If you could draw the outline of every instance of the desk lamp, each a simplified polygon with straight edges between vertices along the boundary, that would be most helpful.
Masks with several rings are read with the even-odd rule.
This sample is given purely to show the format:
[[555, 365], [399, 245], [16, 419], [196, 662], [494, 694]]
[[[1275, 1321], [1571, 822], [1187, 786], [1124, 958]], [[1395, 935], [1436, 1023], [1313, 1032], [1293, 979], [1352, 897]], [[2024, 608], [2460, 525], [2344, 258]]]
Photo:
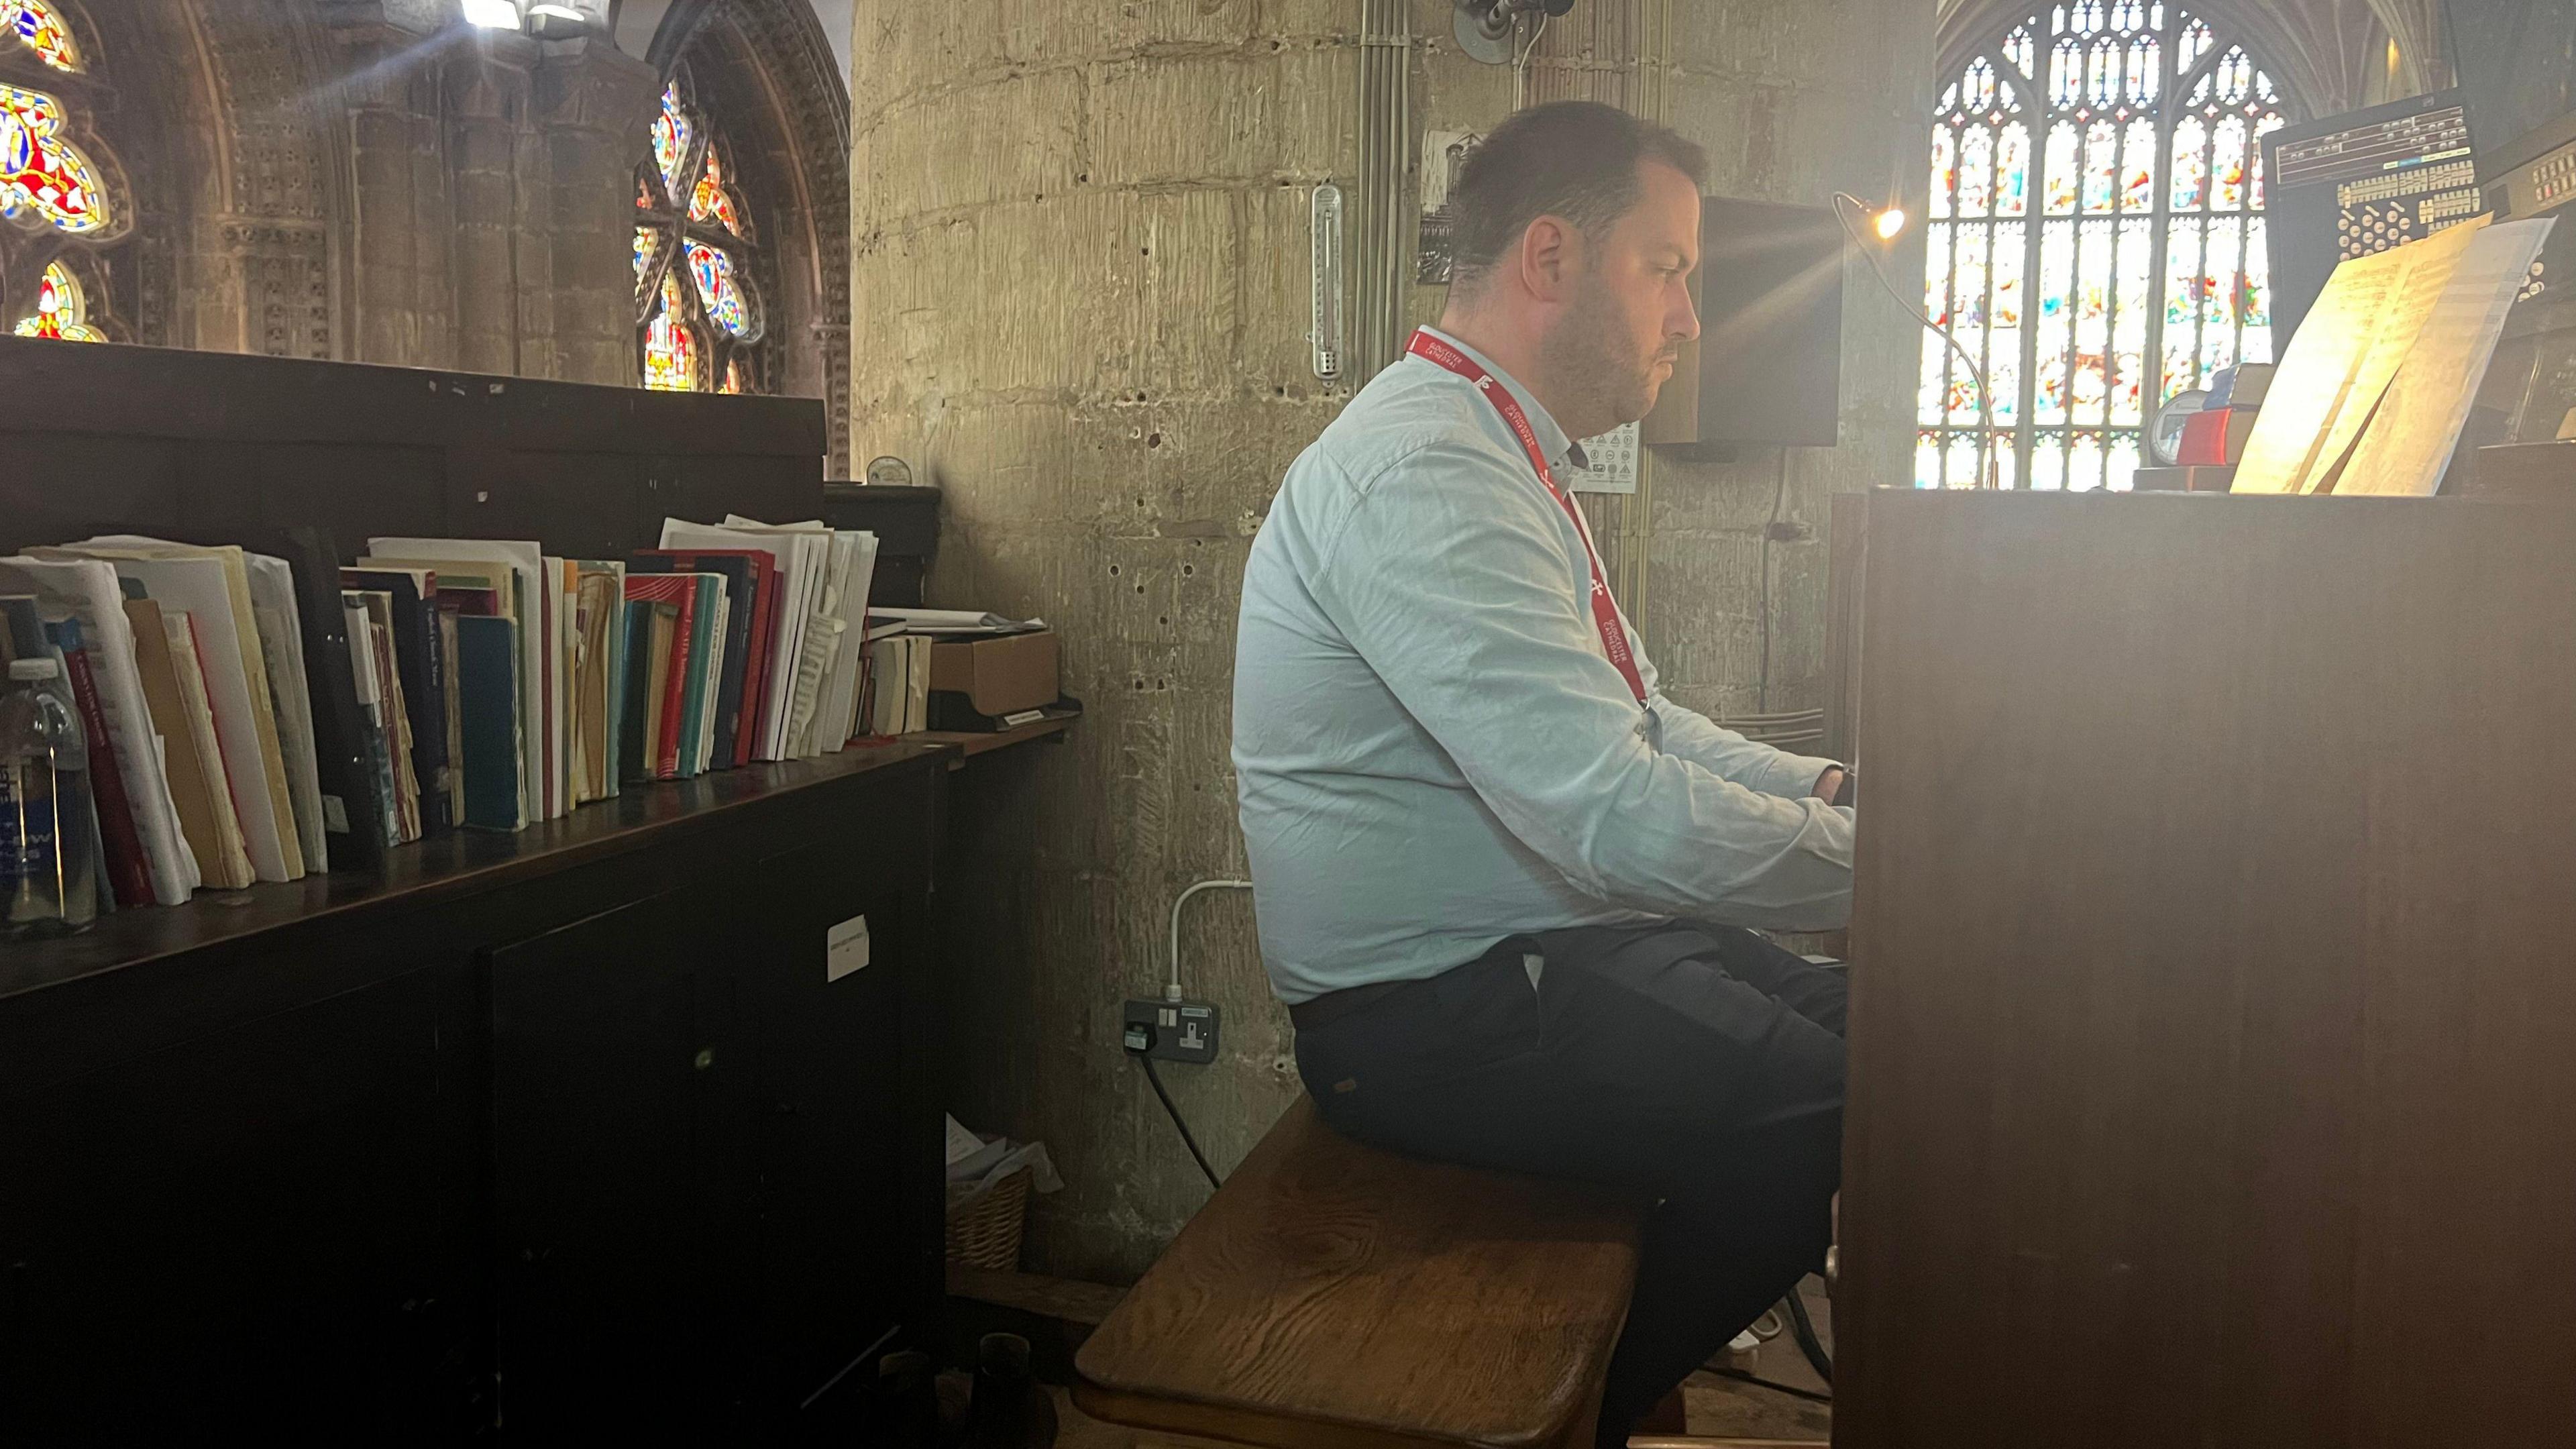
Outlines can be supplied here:
[[1997, 460], [1992, 456], [1993, 416], [1991, 393], [1983, 370], [1950, 331], [1934, 322], [1887, 277], [1878, 256], [1902, 234], [1910, 219], [1896, 202], [1876, 209], [1848, 192], [1832, 192], [1832, 207], [1838, 220], [1859, 249], [1873, 276], [1906, 313], [1942, 340], [1957, 355], [1975, 383], [1979, 402], [1978, 475], [1980, 487], [1997, 488]]

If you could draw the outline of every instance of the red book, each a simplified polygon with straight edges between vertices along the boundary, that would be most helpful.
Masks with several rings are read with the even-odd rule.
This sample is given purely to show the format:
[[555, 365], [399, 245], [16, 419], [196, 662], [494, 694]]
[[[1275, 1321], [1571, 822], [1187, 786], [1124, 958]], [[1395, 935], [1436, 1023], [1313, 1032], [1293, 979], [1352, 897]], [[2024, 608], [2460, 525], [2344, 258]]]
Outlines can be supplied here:
[[2182, 421], [2182, 446], [2173, 450], [2176, 464], [2221, 464], [2228, 461], [2228, 420], [2234, 417], [2231, 407], [2216, 407], [2203, 413], [2194, 413]]
[[131, 908], [156, 903], [147, 856], [140, 839], [131, 803], [100, 705], [86, 649], [65, 652], [66, 674], [83, 723], [96, 808], [113, 890], [120, 905]]
[[770, 659], [775, 640], [775, 601], [780, 584], [775, 555], [763, 550], [653, 550], [637, 550], [637, 555], [671, 560], [674, 570], [689, 571], [706, 559], [745, 559], [753, 564], [757, 581], [752, 606], [749, 646], [741, 692], [741, 723], [734, 742], [733, 766], [751, 764], [767, 713], [765, 705]]
[[[699, 576], [692, 574], [628, 574], [626, 582], [626, 599], [675, 604], [678, 612], [663, 705], [663, 718], [669, 721], [662, 736], [655, 766], [655, 778], [677, 778], [683, 709], [697, 599]], [[630, 667], [649, 667], [642, 661], [630, 661]]]

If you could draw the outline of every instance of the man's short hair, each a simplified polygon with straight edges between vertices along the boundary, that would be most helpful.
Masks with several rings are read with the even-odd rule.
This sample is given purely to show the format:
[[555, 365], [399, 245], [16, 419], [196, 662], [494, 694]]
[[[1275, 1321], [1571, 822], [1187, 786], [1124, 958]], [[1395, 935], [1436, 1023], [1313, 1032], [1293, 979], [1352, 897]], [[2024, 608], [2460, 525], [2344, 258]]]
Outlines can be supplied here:
[[1459, 169], [1450, 199], [1453, 222], [1453, 286], [1476, 287], [1518, 243], [1529, 225], [1542, 215], [1556, 215], [1591, 235], [1634, 208], [1642, 193], [1639, 164], [1648, 160], [1673, 167], [1699, 186], [1705, 185], [1706, 161], [1702, 148], [1673, 132], [1608, 105], [1589, 101], [1560, 101], [1517, 111], [1488, 134]]

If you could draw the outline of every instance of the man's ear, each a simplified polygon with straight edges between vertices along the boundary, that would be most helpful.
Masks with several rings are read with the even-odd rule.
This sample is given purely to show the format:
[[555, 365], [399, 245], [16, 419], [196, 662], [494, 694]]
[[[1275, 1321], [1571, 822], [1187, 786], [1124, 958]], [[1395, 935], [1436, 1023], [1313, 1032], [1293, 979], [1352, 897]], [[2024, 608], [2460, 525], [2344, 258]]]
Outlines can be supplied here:
[[1535, 219], [1524, 229], [1518, 256], [1521, 283], [1535, 299], [1548, 302], [1561, 301], [1566, 288], [1583, 267], [1585, 238], [1580, 230], [1564, 219], [1548, 213]]

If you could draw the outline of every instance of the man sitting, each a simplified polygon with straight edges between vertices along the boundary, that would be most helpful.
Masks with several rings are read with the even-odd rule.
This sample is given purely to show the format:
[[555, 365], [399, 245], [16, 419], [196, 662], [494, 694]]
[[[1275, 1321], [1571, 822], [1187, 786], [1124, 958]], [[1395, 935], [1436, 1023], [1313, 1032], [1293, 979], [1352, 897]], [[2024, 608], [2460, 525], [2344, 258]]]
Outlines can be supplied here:
[[1300, 1072], [1328, 1122], [1361, 1141], [1473, 1166], [1600, 1181], [1652, 1196], [1635, 1299], [1606, 1384], [1600, 1443], [1621, 1444], [1640, 1415], [1823, 1261], [1839, 1172], [1844, 982], [1746, 929], [1830, 930], [1849, 914], [1853, 828], [1843, 767], [1753, 743], [1670, 701], [1613, 599], [1568, 484], [1586, 438], [1642, 417], [1698, 324], [1686, 282], [1697, 264], [1703, 155], [1692, 143], [1605, 106], [1569, 101], [1513, 115], [1467, 160], [1454, 193], [1455, 276], [1446, 313], [1368, 385], [1292, 466], [1252, 549], [1241, 596], [1233, 743], [1265, 965], [1295, 1021]]

